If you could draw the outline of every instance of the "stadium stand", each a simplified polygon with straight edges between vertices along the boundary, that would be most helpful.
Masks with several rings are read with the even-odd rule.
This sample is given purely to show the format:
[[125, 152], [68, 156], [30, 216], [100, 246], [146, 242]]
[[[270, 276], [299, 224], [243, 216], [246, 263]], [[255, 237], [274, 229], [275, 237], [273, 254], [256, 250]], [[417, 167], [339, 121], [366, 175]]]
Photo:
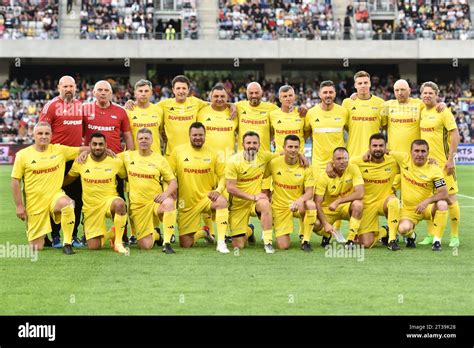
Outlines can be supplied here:
[[39, 39], [43, 40], [59, 38], [59, 0], [30, 0], [26, 2], [17, 0], [0, 0], [0, 39]]
[[[26, 80], [19, 82], [15, 79], [4, 82], [0, 95], [0, 125], [1, 139], [3, 143], [31, 143], [32, 127], [36, 123], [40, 111], [45, 104], [57, 94], [55, 88], [58, 82], [48, 78], [44, 80], [34, 81]], [[445, 102], [452, 110], [459, 128], [462, 143], [474, 143], [474, 81], [470, 82], [465, 80], [458, 79], [445, 84], [440, 83], [440, 100]], [[277, 91], [284, 83], [293, 85], [298, 96], [298, 103], [311, 107], [319, 102], [318, 93], [318, 87], [323, 78], [318, 77], [312, 80], [304, 81], [290, 81], [286, 79], [274, 82], [264, 80], [260, 81], [264, 92], [263, 100], [272, 102], [276, 102], [278, 98]], [[233, 102], [246, 99], [246, 85], [251, 79], [235, 80], [229, 77], [214, 81], [206, 79], [196, 79], [192, 81], [191, 94], [207, 100], [212, 85], [218, 82], [222, 82], [228, 91]], [[393, 91], [394, 75], [384, 78], [377, 76], [372, 76], [372, 93], [381, 97], [386, 100], [394, 98]], [[123, 105], [127, 100], [132, 98], [132, 88], [127, 79], [108, 79], [114, 90], [114, 102]], [[154, 87], [152, 103], [172, 96], [170, 79], [153, 80]], [[81, 100], [88, 102], [93, 100], [92, 89], [95, 81], [85, 79], [76, 74], [76, 79], [78, 87], [77, 97]], [[352, 88], [352, 79], [348, 79], [337, 82], [338, 103], [351, 94]], [[419, 97], [419, 86], [412, 86], [412, 97]]]

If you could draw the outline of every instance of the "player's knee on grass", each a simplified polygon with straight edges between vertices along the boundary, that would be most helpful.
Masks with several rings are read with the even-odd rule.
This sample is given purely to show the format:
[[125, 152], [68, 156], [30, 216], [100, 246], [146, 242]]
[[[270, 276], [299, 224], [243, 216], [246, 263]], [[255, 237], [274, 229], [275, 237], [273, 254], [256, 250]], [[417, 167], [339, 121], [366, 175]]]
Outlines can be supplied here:
[[138, 240], [137, 244], [139, 249], [144, 250], [149, 250], [153, 248], [154, 242], [152, 234], [150, 234]]
[[445, 200], [441, 200], [437, 202], [436, 203], [436, 209], [441, 211], [445, 211], [448, 210], [448, 205], [446, 201]]
[[180, 236], [179, 237], [180, 246], [183, 248], [191, 248], [194, 244], [194, 233], [189, 233], [191, 234], [188, 234]]
[[290, 245], [290, 239], [289, 235], [285, 235], [283, 236], [277, 237], [277, 248], [280, 249], [285, 250], [289, 249]]
[[360, 219], [362, 215], [363, 208], [363, 204], [361, 200], [354, 200], [351, 205], [351, 216], [357, 219]]
[[247, 239], [248, 238], [244, 235], [240, 236], [236, 236], [232, 237], [232, 246], [233, 248], [237, 248], [241, 249], [245, 247], [245, 244]]
[[97, 238], [92, 238], [88, 240], [87, 241], [87, 245], [89, 250], [97, 250], [101, 249], [101, 237], [95, 237]]
[[374, 241], [374, 233], [365, 233], [358, 236], [358, 243], [365, 248], [370, 248], [372, 245]]
[[44, 244], [45, 236], [43, 236], [41, 237], [36, 239], [29, 242], [29, 245], [31, 249], [34, 249], [40, 251], [44, 249]]
[[404, 234], [408, 233], [409, 232], [413, 229], [412, 223], [410, 221], [406, 220], [401, 220], [403, 221], [400, 221], [398, 228], [399, 233]]

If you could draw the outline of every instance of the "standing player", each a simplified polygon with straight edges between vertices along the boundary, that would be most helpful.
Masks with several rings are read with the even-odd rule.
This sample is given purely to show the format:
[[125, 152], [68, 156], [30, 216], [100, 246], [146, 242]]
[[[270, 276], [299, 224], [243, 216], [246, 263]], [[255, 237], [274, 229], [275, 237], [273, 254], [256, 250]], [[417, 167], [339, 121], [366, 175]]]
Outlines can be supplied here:
[[[64, 76], [59, 79], [58, 88], [59, 96], [54, 98], [44, 106], [39, 117], [39, 122], [46, 122], [51, 125], [52, 133], [51, 143], [75, 147], [80, 147], [82, 144], [82, 104], [79, 100], [75, 99], [76, 89], [75, 79], [70, 76]], [[74, 210], [75, 216], [75, 222], [72, 243], [72, 247], [81, 247], [83, 246], [77, 237], [78, 229], [81, 220], [82, 202], [82, 189], [80, 181], [78, 181], [64, 188], [65, 193], [75, 202]], [[61, 247], [59, 232], [60, 224], [55, 224], [52, 218], [52, 236], [53, 246], [57, 247]], [[67, 161], [65, 167], [64, 177], [72, 166], [73, 161]]]
[[116, 186], [116, 175], [123, 179], [126, 177], [125, 167], [120, 159], [107, 156], [106, 151], [107, 145], [105, 136], [101, 133], [97, 132], [90, 135], [90, 153], [84, 163], [75, 162], [64, 180], [65, 187], [80, 176], [82, 181], [83, 193], [84, 230], [86, 237], [87, 245], [90, 250], [96, 250], [101, 248], [102, 238], [111, 239], [111, 235], [107, 235], [106, 228], [106, 218], [112, 218], [115, 229], [115, 239], [112, 243], [114, 251], [124, 255], [127, 251], [122, 244], [122, 236], [127, 220], [127, 215], [125, 202], [122, 198], [118, 196]]
[[371, 82], [370, 78], [370, 74], [364, 71], [359, 71], [354, 76], [354, 86], [357, 92], [355, 100], [348, 98], [344, 99], [342, 106], [347, 109], [349, 114], [347, 126], [348, 132], [347, 148], [350, 158], [363, 155], [369, 146], [368, 142], [371, 135], [375, 134], [380, 132], [380, 127], [386, 125], [382, 123], [382, 119], [380, 114], [381, 106], [384, 102], [382, 98], [375, 96], [370, 93]]
[[[50, 217], [55, 223], [60, 224], [63, 230], [63, 252], [69, 255], [74, 253], [71, 245], [75, 219], [74, 210], [74, 201], [69, 198], [61, 188], [64, 177], [64, 169], [66, 161], [74, 160], [79, 154], [79, 149], [58, 144], [51, 144], [52, 133], [50, 124], [46, 122], [39, 122], [34, 129], [34, 144], [17, 152], [11, 176], [12, 180], [11, 185], [16, 208], [16, 216], [27, 223], [27, 236], [30, 247], [41, 251], [44, 247], [45, 235], [51, 231]], [[25, 198], [25, 203], [22, 199], [21, 184], [22, 179]]]
[[[448, 191], [449, 196], [447, 200], [451, 225], [451, 237], [449, 247], [459, 247], [459, 236], [460, 210], [456, 195], [458, 188], [456, 177], [454, 160], [460, 139], [457, 125], [451, 112], [448, 108], [441, 112], [436, 111], [436, 106], [439, 90], [438, 86], [433, 82], [424, 82], [421, 87], [421, 96], [425, 107], [422, 111], [420, 124], [421, 138], [428, 142], [430, 149], [430, 157], [437, 161], [438, 165], [442, 168]], [[433, 235], [427, 237], [419, 244], [432, 244], [433, 240]], [[429, 231], [433, 231], [433, 227], [429, 224]]]
[[184, 144], [175, 148], [169, 158], [170, 165], [177, 178], [179, 187], [178, 198], [178, 225], [180, 245], [185, 248], [192, 247], [201, 234], [196, 231], [200, 231], [201, 213], [212, 213], [215, 217], [218, 238], [217, 251], [224, 253], [229, 252], [225, 243], [225, 235], [228, 224], [228, 217], [227, 200], [224, 196], [225, 182], [224, 174], [225, 164], [218, 159], [217, 153], [205, 145], [205, 127], [202, 123], [196, 122], [191, 124], [189, 131], [190, 144]]
[[448, 199], [448, 192], [444, 178], [440, 168], [435, 164], [428, 164], [429, 146], [425, 140], [417, 139], [411, 143], [411, 154], [387, 150], [397, 161], [400, 167], [401, 173], [401, 196], [402, 208], [400, 214], [399, 232], [407, 237], [407, 247], [416, 248], [416, 235], [413, 230], [417, 223], [422, 220], [432, 220], [434, 236], [432, 247], [433, 251], [441, 251], [441, 241], [447, 221], [448, 207], [446, 200]]
[[[281, 106], [281, 108], [271, 111], [269, 115], [270, 119], [271, 133], [273, 135], [276, 149], [275, 152], [279, 153], [283, 151], [285, 137], [291, 133], [299, 137], [300, 144], [304, 145], [304, 118], [301, 118], [297, 110], [294, 106], [296, 99], [294, 90], [290, 85], [285, 85], [280, 88], [278, 93]], [[300, 152], [304, 154], [304, 146], [300, 146]]]
[[[212, 88], [210, 94], [211, 104], [200, 110], [197, 117], [197, 121], [203, 123], [206, 129], [206, 145], [217, 152], [219, 161], [226, 163], [229, 158], [235, 153], [235, 146], [236, 132], [238, 125], [238, 118], [231, 118], [231, 112], [228, 106], [228, 94], [223, 85], [219, 84]], [[209, 231], [210, 236], [209, 241], [212, 241], [215, 235], [211, 217], [207, 214], [204, 214], [204, 231]]]
[[350, 163], [357, 165], [362, 175], [364, 182], [364, 190], [363, 209], [359, 232], [358, 242], [365, 247], [370, 248], [380, 239], [384, 240], [387, 234], [385, 229], [379, 227], [379, 216], [383, 216], [387, 217], [389, 235], [388, 238], [388, 248], [393, 251], [399, 250], [396, 240], [396, 236], [398, 228], [399, 218], [400, 203], [398, 199], [394, 194], [392, 188], [394, 179], [400, 172], [398, 165], [395, 159], [389, 155], [385, 155], [386, 147], [386, 143], [384, 135], [380, 133], [376, 133], [371, 136], [369, 140], [369, 159], [365, 162], [363, 156], [356, 156], [351, 158]]
[[[141, 249], [150, 249], [154, 246], [154, 241], [161, 237], [154, 231], [154, 227], [159, 224], [158, 219], [163, 221], [164, 232], [163, 251], [168, 254], [175, 253], [170, 245], [172, 235], [174, 234], [174, 230], [176, 219], [176, 203], [172, 196], [176, 192], [177, 186], [177, 182], [167, 161], [157, 152], [152, 151], [153, 141], [153, 132], [147, 128], [143, 128], [137, 131], [138, 150], [132, 151], [126, 151], [120, 154], [120, 157], [124, 163], [127, 173], [130, 190], [129, 198], [130, 202], [130, 217], [132, 228], [136, 233], [138, 241], [138, 247]], [[164, 181], [167, 184], [167, 188], [164, 192], [160, 181]]]
[[[122, 152], [123, 148], [121, 142], [121, 135], [123, 135], [127, 150], [134, 150], [134, 145], [127, 113], [123, 108], [116, 104], [111, 102], [112, 98], [112, 88], [109, 82], [105, 81], [100, 81], [95, 84], [93, 93], [97, 101], [83, 105], [83, 125], [84, 129], [85, 143], [89, 144], [93, 133], [100, 132], [105, 136], [107, 144], [110, 150], [117, 154]], [[118, 177], [117, 182], [117, 190], [121, 198], [125, 200], [124, 189], [124, 183], [122, 179]], [[125, 243], [128, 242], [126, 227], [123, 234]]]
[[262, 226], [265, 253], [274, 253], [272, 242], [272, 213], [270, 203], [266, 194], [262, 192], [262, 183], [267, 165], [272, 159], [278, 156], [267, 151], [259, 151], [260, 145], [260, 136], [255, 132], [249, 131], [243, 135], [243, 151], [236, 154], [227, 162], [225, 171], [226, 187], [229, 194], [229, 222], [233, 248], [243, 248], [249, 236], [253, 242], [253, 231], [247, 228], [248, 221], [250, 216], [259, 216]]
[[137, 135], [139, 130], [143, 128], [147, 128], [152, 132], [153, 140], [151, 145], [151, 149], [154, 153], [161, 154], [161, 144], [160, 135], [163, 129], [163, 110], [155, 104], [150, 104], [150, 99], [152, 95], [152, 91], [153, 87], [151, 82], [147, 80], [141, 79], [134, 85], [134, 93], [136, 104], [133, 110], [127, 110], [128, 117], [132, 134], [135, 149], [138, 149]]
[[290, 245], [290, 235], [293, 231], [293, 217], [300, 218], [300, 226], [303, 226], [303, 239], [301, 247], [302, 251], [312, 251], [310, 243], [310, 239], [316, 218], [316, 207], [313, 198], [313, 194], [314, 182], [311, 168], [305, 168], [301, 165], [299, 156], [301, 140], [296, 134], [290, 134], [285, 137], [283, 147], [286, 155], [273, 159], [267, 167], [266, 175], [271, 175], [273, 184], [272, 204], [272, 211], [273, 221], [278, 249], [288, 249]]
[[318, 220], [316, 221], [315, 232], [324, 236], [320, 245], [324, 247], [329, 244], [332, 236], [335, 232], [333, 225], [334, 222], [340, 220], [349, 220], [349, 232], [347, 239], [346, 248], [351, 249], [354, 247], [354, 240], [357, 235], [360, 226], [363, 208], [364, 182], [359, 169], [355, 164], [349, 164], [349, 159], [347, 150], [342, 147], [337, 147], [333, 152], [333, 165], [337, 176], [331, 179], [324, 171], [320, 176], [316, 185], [316, 193], [315, 200]]

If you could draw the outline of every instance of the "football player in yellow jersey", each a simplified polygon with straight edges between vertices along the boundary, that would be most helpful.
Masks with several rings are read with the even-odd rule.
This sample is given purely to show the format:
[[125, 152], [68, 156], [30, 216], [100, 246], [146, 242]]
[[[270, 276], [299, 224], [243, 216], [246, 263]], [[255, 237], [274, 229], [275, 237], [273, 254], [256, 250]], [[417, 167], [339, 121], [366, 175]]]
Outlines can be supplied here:
[[215, 218], [218, 238], [217, 251], [224, 253], [229, 252], [225, 243], [225, 235], [228, 225], [228, 217], [227, 200], [224, 195], [225, 185], [225, 164], [219, 160], [216, 152], [205, 144], [205, 126], [199, 122], [194, 122], [189, 129], [189, 137], [190, 143], [181, 145], [175, 148], [169, 158], [170, 165], [177, 178], [179, 187], [178, 194], [178, 224], [180, 245], [185, 248], [192, 247], [197, 239], [203, 237], [200, 229], [201, 213], [211, 213]]
[[[200, 110], [198, 114], [197, 121], [205, 125], [206, 129], [206, 145], [217, 152], [219, 160], [224, 163], [235, 153], [235, 146], [236, 132], [238, 125], [238, 118], [232, 118], [230, 110], [228, 106], [228, 94], [222, 84], [218, 84], [211, 89], [210, 96], [211, 104]], [[215, 234], [211, 216], [205, 213], [203, 217], [205, 225], [203, 228], [206, 232], [209, 231], [212, 240]]]
[[316, 185], [315, 200], [317, 212], [317, 220], [315, 226], [314, 231], [323, 236], [321, 246], [326, 247], [330, 242], [331, 237], [336, 233], [333, 223], [338, 220], [349, 220], [349, 232], [346, 245], [346, 249], [353, 249], [355, 245], [354, 240], [358, 233], [361, 221], [363, 206], [362, 200], [364, 195], [364, 182], [359, 169], [355, 164], [349, 164], [349, 159], [347, 150], [342, 147], [337, 147], [333, 152], [332, 162], [337, 176], [336, 178], [330, 178], [325, 171], [320, 176]]
[[336, 90], [334, 82], [330, 81], [323, 81], [320, 86], [319, 95], [321, 99], [321, 103], [315, 106], [308, 111], [305, 120], [305, 136], [306, 138], [312, 135], [312, 164], [315, 183], [317, 183], [318, 178], [325, 170], [327, 165], [331, 160], [333, 156], [333, 150], [338, 147], [344, 147], [344, 128], [347, 127], [348, 117], [348, 111], [344, 108], [334, 102], [336, 95]]
[[416, 248], [416, 235], [413, 230], [417, 223], [422, 220], [432, 220], [434, 237], [432, 247], [433, 251], [441, 251], [441, 241], [447, 221], [448, 209], [448, 205], [446, 201], [448, 198], [448, 192], [442, 172], [438, 165], [428, 163], [429, 149], [428, 143], [422, 139], [417, 139], [411, 143], [411, 154], [387, 150], [386, 152], [392, 155], [397, 161], [400, 167], [401, 175], [401, 198], [402, 206], [400, 214], [399, 232], [407, 237], [407, 247], [412, 248]]
[[150, 99], [152, 95], [152, 89], [153, 87], [151, 82], [147, 80], [141, 79], [134, 85], [134, 95], [136, 100], [136, 104], [133, 110], [127, 110], [127, 112], [134, 141], [135, 149], [138, 149], [137, 135], [140, 128], [147, 128], [152, 132], [153, 142], [151, 146], [151, 150], [156, 153], [161, 154], [161, 144], [160, 135], [163, 130], [163, 110], [155, 104], [150, 104]]
[[[61, 223], [64, 236], [63, 252], [69, 255], [74, 253], [72, 246], [72, 235], [75, 221], [74, 208], [74, 201], [69, 198], [61, 188], [63, 180], [66, 161], [72, 160], [78, 156], [80, 150], [85, 150], [85, 147], [78, 148], [51, 143], [52, 132], [50, 124], [46, 122], [39, 122], [34, 129], [34, 144], [17, 152], [11, 176], [12, 178], [11, 185], [16, 208], [16, 216], [27, 223], [27, 236], [30, 247], [37, 250], [43, 250], [46, 234], [51, 232], [50, 216], [57, 224]], [[22, 179], [25, 202], [23, 202], [21, 184]]]
[[[173, 197], [177, 188], [177, 181], [166, 159], [158, 153], [151, 150], [153, 139], [153, 132], [147, 128], [143, 128], [138, 131], [137, 138], [138, 150], [124, 152], [118, 155], [124, 163], [127, 173], [130, 190], [129, 198], [130, 204], [130, 218], [133, 230], [137, 233], [137, 244], [140, 249], [151, 249], [156, 241], [162, 237], [153, 229], [159, 224], [159, 220], [163, 222], [164, 231], [163, 252], [170, 254], [174, 253], [170, 243], [173, 235], [176, 221], [176, 202]], [[161, 181], [167, 183], [167, 188], [163, 191]]]
[[[105, 137], [102, 133], [96, 132], [91, 135], [90, 144], [90, 153], [84, 163], [75, 162], [70, 170], [64, 179], [64, 187], [75, 181], [80, 176], [83, 189], [83, 197], [84, 233], [87, 241], [87, 245], [90, 250], [96, 250], [101, 248], [103, 238], [111, 240], [111, 244], [116, 252], [122, 254], [128, 254], [128, 250], [123, 246], [122, 239], [127, 219], [127, 214], [125, 201], [117, 194], [117, 175], [123, 179], [126, 177], [125, 167], [119, 158], [108, 157], [106, 153], [106, 141]], [[115, 237], [113, 242], [112, 237], [106, 230], [106, 218], [112, 218], [115, 229]]]
[[[392, 186], [396, 175], [400, 173], [399, 167], [395, 159], [389, 155], [385, 155], [386, 147], [386, 143], [384, 135], [380, 133], [374, 133], [369, 140], [369, 157], [366, 162], [364, 156], [356, 156], [351, 158], [350, 163], [355, 164], [358, 166], [364, 180], [364, 196], [363, 203], [364, 207], [361, 220], [359, 231], [358, 243], [367, 248], [372, 247], [380, 238], [386, 246], [387, 245], [390, 250], [395, 251], [400, 249], [396, 242], [396, 235], [398, 230], [400, 203], [398, 199], [394, 194]], [[384, 227], [379, 228], [379, 216], [387, 216], [389, 236], [387, 236], [387, 232]]]
[[368, 143], [370, 136], [380, 132], [380, 127], [384, 125], [380, 114], [381, 106], [384, 102], [382, 98], [372, 95], [370, 92], [371, 83], [370, 78], [370, 74], [364, 71], [359, 71], [354, 76], [354, 86], [357, 92], [355, 100], [348, 98], [344, 99], [342, 106], [347, 109], [349, 113], [348, 124], [347, 123], [348, 133], [347, 148], [350, 158], [363, 155], [367, 150], [369, 143]]
[[[439, 90], [438, 86], [433, 82], [424, 82], [421, 87], [421, 96], [425, 107], [422, 111], [420, 125], [421, 138], [428, 142], [430, 149], [430, 158], [434, 159], [443, 171], [448, 191], [449, 196], [447, 200], [449, 212], [451, 228], [451, 237], [449, 247], [459, 247], [459, 234], [460, 210], [456, 195], [458, 188], [456, 177], [454, 159], [460, 139], [458, 129], [453, 115], [449, 109], [439, 112], [436, 110], [436, 106]], [[432, 244], [433, 236], [429, 235], [419, 244]], [[429, 225], [428, 231], [432, 231], [434, 227]]]
[[283, 151], [285, 137], [288, 135], [293, 134], [299, 137], [301, 146], [300, 147], [300, 152], [304, 154], [304, 118], [300, 117], [298, 110], [294, 106], [296, 100], [296, 96], [293, 88], [289, 85], [285, 85], [280, 88], [278, 94], [281, 105], [281, 108], [271, 111], [269, 115], [270, 119], [271, 135], [275, 144], [275, 152], [279, 153]]
[[249, 131], [243, 135], [243, 151], [236, 154], [227, 162], [225, 170], [226, 188], [229, 194], [229, 217], [230, 231], [232, 239], [232, 246], [235, 248], [244, 248], [245, 244], [248, 239], [251, 243], [255, 241], [252, 230], [248, 229], [247, 226], [250, 216], [259, 216], [262, 227], [264, 243], [264, 248], [267, 253], [274, 253], [272, 242], [272, 214], [270, 202], [268, 196], [262, 192], [262, 183], [268, 162], [280, 155], [265, 151], [259, 151], [260, 145], [260, 138], [257, 132]]
[[266, 174], [272, 176], [273, 187], [272, 202], [272, 211], [273, 221], [278, 249], [288, 249], [290, 245], [290, 235], [293, 231], [293, 217], [299, 218], [300, 226], [303, 225], [303, 240], [301, 246], [302, 251], [311, 252], [310, 238], [316, 219], [316, 207], [313, 200], [314, 190], [314, 183], [311, 167], [306, 168], [301, 165], [299, 157], [301, 140], [296, 134], [290, 134], [285, 137], [283, 147], [286, 155], [273, 159], [267, 167]]

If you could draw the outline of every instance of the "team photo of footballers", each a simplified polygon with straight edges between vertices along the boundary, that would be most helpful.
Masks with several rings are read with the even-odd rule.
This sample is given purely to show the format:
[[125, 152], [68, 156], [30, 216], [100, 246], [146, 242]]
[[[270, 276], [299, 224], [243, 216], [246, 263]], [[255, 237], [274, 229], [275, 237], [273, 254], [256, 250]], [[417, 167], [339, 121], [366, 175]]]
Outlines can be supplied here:
[[[427, 221], [428, 233], [420, 244], [431, 245], [432, 251], [441, 251], [446, 224], [450, 223], [449, 248], [459, 248], [460, 210], [456, 197], [458, 190], [454, 160], [460, 140], [454, 116], [444, 102], [438, 103], [439, 86], [431, 81], [421, 84], [421, 99], [411, 98], [407, 81], [400, 79], [394, 83], [395, 100], [386, 101], [370, 93], [371, 77], [367, 71], [358, 71], [354, 76], [355, 93], [338, 105], [336, 100], [336, 83], [329, 80], [321, 82], [319, 90], [320, 103], [309, 109], [304, 106], [297, 107], [294, 87], [282, 85], [277, 93], [281, 107], [262, 100], [263, 90], [258, 82], [249, 83], [246, 90], [247, 100], [231, 104], [228, 93], [222, 83], [212, 87], [208, 102], [189, 95], [191, 82], [185, 75], [178, 75], [171, 81], [173, 96], [156, 104], [149, 102], [153, 86], [149, 80], [141, 79], [134, 85], [134, 99], [121, 106], [112, 102], [112, 86], [105, 80], [98, 81], [93, 88], [94, 102], [82, 104], [75, 98], [76, 84], [73, 76], [62, 76], [57, 87], [60, 95], [46, 104], [33, 131], [35, 143], [17, 153], [11, 175], [11, 183], [17, 218], [26, 221], [28, 244], [37, 251], [60, 242], [59, 225], [62, 232], [62, 246], [64, 254], [71, 255], [81, 248], [96, 250], [109, 245], [116, 253], [130, 255], [130, 247], [135, 245], [143, 251], [159, 246], [165, 254], [177, 254], [172, 245], [177, 239], [181, 253], [203, 239], [224, 254], [259, 243], [268, 255], [291, 247], [290, 235], [297, 234], [302, 252], [313, 252], [312, 240], [325, 249], [333, 243], [343, 243], [348, 251], [359, 245], [365, 248], [384, 246], [392, 251], [399, 251], [401, 242], [408, 248], [417, 248], [416, 226], [422, 219]], [[259, 218], [261, 241], [257, 238], [251, 217]], [[311, 156], [306, 157], [304, 151], [306, 139], [312, 142]], [[82, 239], [76, 233], [81, 221], [83, 232]], [[347, 231], [342, 230], [341, 219], [348, 222]], [[379, 217], [386, 217], [383, 225]]]

